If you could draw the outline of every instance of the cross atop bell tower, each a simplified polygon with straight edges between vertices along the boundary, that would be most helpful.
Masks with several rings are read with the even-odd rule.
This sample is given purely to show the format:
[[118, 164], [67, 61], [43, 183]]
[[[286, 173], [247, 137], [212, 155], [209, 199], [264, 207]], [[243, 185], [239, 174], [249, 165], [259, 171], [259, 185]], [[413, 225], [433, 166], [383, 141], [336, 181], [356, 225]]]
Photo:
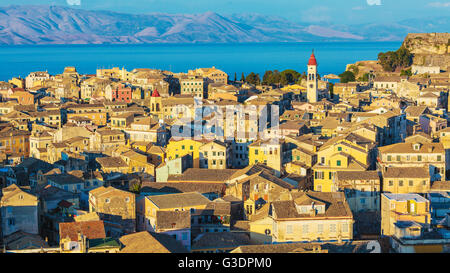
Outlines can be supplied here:
[[312, 53], [308, 63], [307, 70], [307, 98], [308, 102], [313, 103], [317, 102], [318, 100], [318, 89], [317, 68], [317, 61], [314, 54], [314, 50]]

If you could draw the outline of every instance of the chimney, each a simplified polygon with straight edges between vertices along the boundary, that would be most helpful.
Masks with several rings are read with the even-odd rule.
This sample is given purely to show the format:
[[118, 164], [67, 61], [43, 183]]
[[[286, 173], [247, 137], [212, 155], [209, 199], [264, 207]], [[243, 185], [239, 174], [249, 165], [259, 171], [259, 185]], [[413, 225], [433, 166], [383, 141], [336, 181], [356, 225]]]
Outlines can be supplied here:
[[314, 206], [314, 202], [312, 202], [311, 207], [310, 216], [316, 216], [316, 210]]

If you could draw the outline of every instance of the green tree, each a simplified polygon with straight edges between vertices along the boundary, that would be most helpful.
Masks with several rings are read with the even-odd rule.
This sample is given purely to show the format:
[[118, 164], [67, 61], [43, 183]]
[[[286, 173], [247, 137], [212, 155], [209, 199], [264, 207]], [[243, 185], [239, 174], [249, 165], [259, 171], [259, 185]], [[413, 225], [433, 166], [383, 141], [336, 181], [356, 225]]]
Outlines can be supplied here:
[[410, 67], [409, 69], [405, 70], [401, 70], [401, 71], [400, 75], [403, 76], [412, 76], [412, 71]]
[[296, 83], [301, 85], [302, 83], [302, 81], [306, 81], [307, 80], [307, 76], [306, 72], [302, 72], [302, 73], [298, 79]]
[[360, 77], [359, 76], [358, 81], [364, 82], [368, 82], [369, 80], [370, 73], [365, 73]]
[[244, 82], [245, 82], [245, 76], [243, 72], [242, 71], [241, 80], [239, 81]]
[[269, 70], [270, 71], [265, 71], [265, 73], [263, 77], [262, 84], [266, 85], [270, 85], [274, 83], [272, 83], [272, 78], [273, 72]]
[[335, 98], [334, 97], [334, 84], [330, 82], [329, 85], [329, 90], [331, 99]]
[[288, 69], [281, 72], [281, 84], [285, 85], [289, 84], [293, 84], [296, 83], [300, 79], [302, 75], [298, 72], [294, 70], [290, 69]]
[[279, 71], [278, 70], [274, 70], [270, 78], [271, 84], [277, 85], [280, 84], [281, 80], [281, 75]]
[[378, 58], [379, 61], [385, 71], [389, 72], [393, 72], [397, 70], [397, 68], [405, 68], [411, 65], [412, 64], [413, 56], [408, 49], [402, 46], [397, 51], [393, 52], [394, 51], [389, 51], [385, 53], [379, 53]]
[[246, 82], [254, 85], [259, 85], [261, 80], [260, 81], [260, 77], [259, 74], [257, 74], [253, 72], [251, 72], [245, 79]]
[[340, 79], [340, 82], [343, 83], [354, 82], [355, 80], [355, 74], [354, 76], [353, 72], [349, 71], [347, 71], [343, 72], [343, 73], [339, 75]]
[[355, 65], [351, 65], [348, 70], [355, 74], [356, 76], [359, 72], [359, 68]]
[[234, 76], [234, 82], [238, 81], [237, 80], [237, 73], [235, 71]]

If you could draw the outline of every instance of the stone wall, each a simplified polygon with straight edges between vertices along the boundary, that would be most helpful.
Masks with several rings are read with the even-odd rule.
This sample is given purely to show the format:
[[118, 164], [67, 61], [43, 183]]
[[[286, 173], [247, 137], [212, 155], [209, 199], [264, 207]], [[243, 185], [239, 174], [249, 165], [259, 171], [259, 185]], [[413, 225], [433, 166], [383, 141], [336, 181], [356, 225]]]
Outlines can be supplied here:
[[450, 63], [450, 33], [409, 33], [402, 44], [407, 48], [414, 54], [414, 58], [413, 62], [415, 65], [426, 66], [439, 66], [443, 70], [448, 70]]

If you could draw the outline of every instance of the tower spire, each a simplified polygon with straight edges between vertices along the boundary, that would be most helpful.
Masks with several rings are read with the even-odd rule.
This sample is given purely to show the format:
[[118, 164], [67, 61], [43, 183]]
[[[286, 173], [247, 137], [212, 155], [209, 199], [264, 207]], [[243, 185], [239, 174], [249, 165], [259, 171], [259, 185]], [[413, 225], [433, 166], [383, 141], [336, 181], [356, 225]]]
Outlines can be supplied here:
[[317, 61], [314, 54], [314, 50], [313, 48], [308, 64], [307, 69], [308, 73], [307, 80], [307, 99], [309, 103], [314, 103], [318, 101], [318, 89], [317, 68]]
[[312, 53], [309, 60], [308, 65], [316, 65], [317, 67], [317, 61], [315, 57], [314, 50], [313, 48]]

